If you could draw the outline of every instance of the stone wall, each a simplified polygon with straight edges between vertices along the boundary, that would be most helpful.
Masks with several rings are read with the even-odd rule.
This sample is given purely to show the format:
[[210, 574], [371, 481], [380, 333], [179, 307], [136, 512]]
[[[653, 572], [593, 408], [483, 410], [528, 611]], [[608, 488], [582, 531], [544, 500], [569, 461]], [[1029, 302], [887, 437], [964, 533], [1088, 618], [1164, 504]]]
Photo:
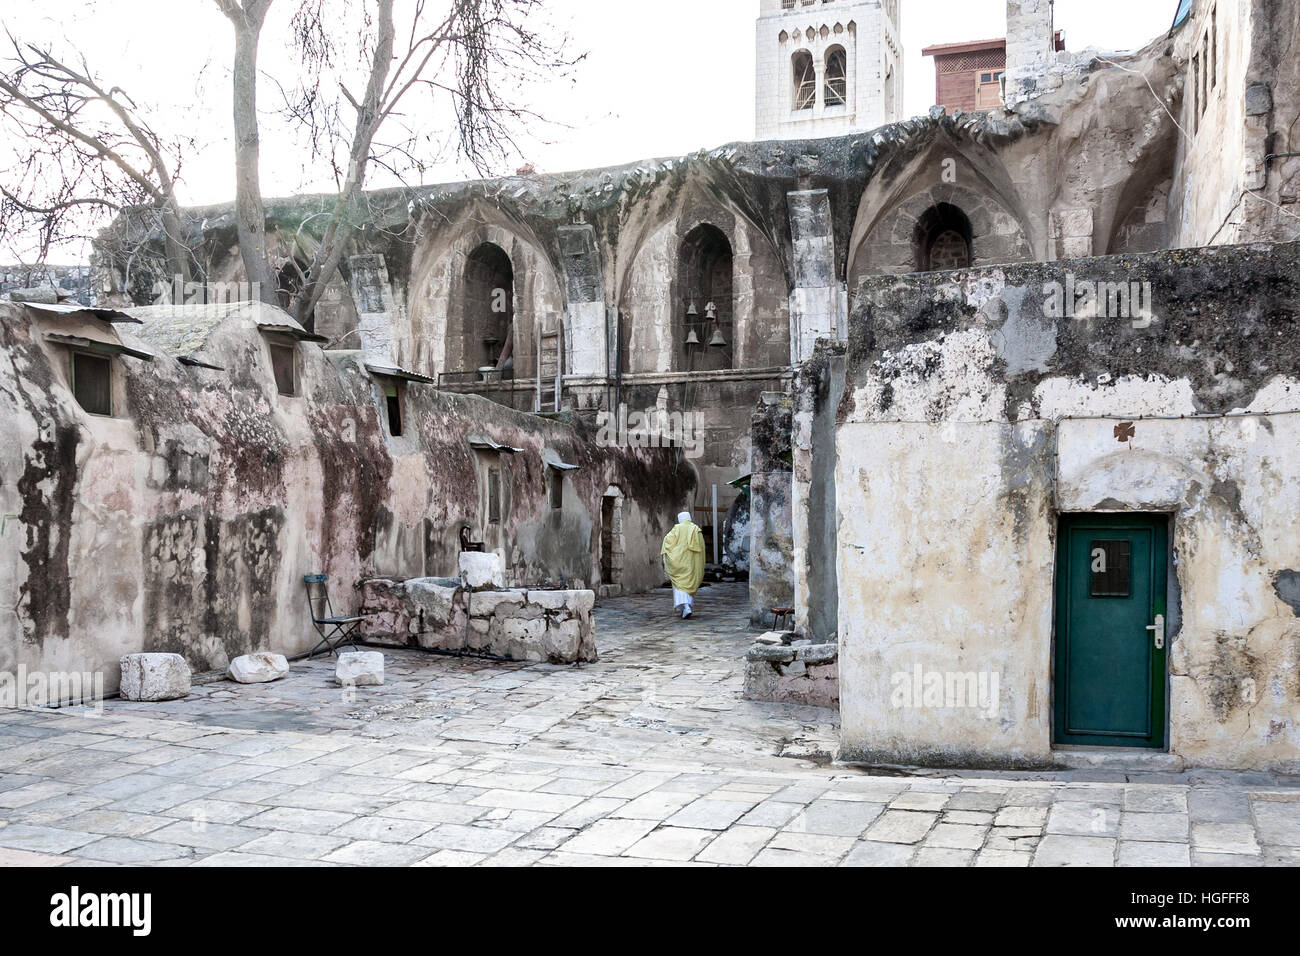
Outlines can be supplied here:
[[755, 625], [772, 624], [771, 607], [794, 607], [794, 575], [791, 561], [794, 545], [792, 527], [792, 484], [791, 429], [792, 409], [789, 395], [777, 393], [765, 393], [753, 415], [754, 470], [750, 484], [751, 505], [749, 571], [751, 623]]
[[1177, 57], [1183, 65], [1180, 122], [1186, 134], [1177, 144], [1174, 187], [1170, 199], [1178, 230], [1174, 240], [1178, 246], [1294, 239], [1300, 232], [1296, 206], [1300, 199], [1300, 157], [1286, 154], [1300, 151], [1297, 123], [1300, 118], [1300, 69], [1293, 51], [1300, 34], [1300, 7], [1285, 0], [1248, 0], [1236, 4], [1196, 0], [1190, 17], [1179, 29], [1174, 41]]
[[510, 660], [562, 664], [597, 661], [593, 614], [595, 592], [584, 590], [494, 589], [473, 590], [464, 586], [460, 580], [431, 578], [404, 581], [370, 580], [361, 583], [361, 613], [368, 616], [360, 631], [369, 642], [486, 655]]
[[[336, 611], [355, 611], [358, 579], [455, 575], [461, 528], [501, 557], [510, 583], [520, 588], [587, 587], [599, 582], [602, 499], [612, 485], [622, 490], [623, 587], [633, 592], [660, 584], [659, 545], [693, 486], [676, 450], [601, 447], [588, 428], [511, 411], [479, 397], [455, 395], [371, 372], [361, 352], [330, 352], [294, 338], [294, 322], [280, 311], [247, 303], [226, 307], [157, 307], [134, 311], [144, 324], [106, 323], [85, 313], [44, 317], [28, 306], [0, 305], [0, 412], [8, 424], [0, 438], [0, 511], [7, 548], [0, 555], [0, 598], [13, 611], [0, 621], [0, 671], [104, 670], [112, 687], [121, 655], [140, 651], [180, 653], [198, 670], [218, 668], [247, 651], [306, 652], [315, 642], [302, 577], [327, 572]], [[49, 337], [69, 334], [111, 349], [121, 345], [155, 357], [111, 356], [113, 415], [88, 415], [69, 391], [69, 346]], [[288, 343], [295, 394], [281, 394], [272, 375], [271, 343]], [[395, 435], [384, 391], [396, 382], [403, 423]], [[578, 466], [561, 472], [550, 461]]]
[[751, 700], [835, 708], [839, 706], [838, 648], [834, 643], [815, 644], [792, 633], [769, 632], [761, 637], [747, 652], [743, 696]]
[[843, 345], [822, 342], [812, 357], [798, 369], [793, 389], [792, 434], [791, 532], [792, 552], [790, 556], [796, 631], [803, 637], [834, 643], [838, 638], [838, 583], [836, 563], [835, 417], [845, 386], [845, 355]]
[[26, 290], [47, 290], [57, 297], [87, 305], [95, 303], [96, 292], [92, 285], [92, 271], [89, 265], [45, 265], [33, 266], [13, 265], [0, 267], [0, 300], [7, 299], [11, 293]]
[[[1300, 560], [1300, 359], [1300, 244], [1153, 254], [864, 281], [850, 331], [847, 383], [836, 434], [842, 757], [884, 762], [1037, 767], [1053, 763], [1053, 587], [1058, 516], [1075, 512], [1167, 514], [1170, 531], [1168, 750], [1191, 765], [1295, 771], [1300, 765], [1300, 607], [1294, 587]], [[909, 706], [893, 692], [916, 671], [996, 678], [994, 699], [982, 707]]]

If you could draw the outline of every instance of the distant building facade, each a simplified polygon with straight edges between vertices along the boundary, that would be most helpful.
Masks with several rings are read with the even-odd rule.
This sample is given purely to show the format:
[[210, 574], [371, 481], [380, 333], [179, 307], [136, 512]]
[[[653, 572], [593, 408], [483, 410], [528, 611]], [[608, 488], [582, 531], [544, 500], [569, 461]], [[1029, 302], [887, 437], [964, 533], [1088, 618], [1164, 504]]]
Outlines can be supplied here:
[[935, 104], [945, 107], [947, 111], [962, 110], [966, 111], [994, 109], [1002, 106], [1001, 79], [1006, 67], [1006, 39], [987, 40], [929, 46], [922, 51], [923, 55], [934, 57], [936, 80]]

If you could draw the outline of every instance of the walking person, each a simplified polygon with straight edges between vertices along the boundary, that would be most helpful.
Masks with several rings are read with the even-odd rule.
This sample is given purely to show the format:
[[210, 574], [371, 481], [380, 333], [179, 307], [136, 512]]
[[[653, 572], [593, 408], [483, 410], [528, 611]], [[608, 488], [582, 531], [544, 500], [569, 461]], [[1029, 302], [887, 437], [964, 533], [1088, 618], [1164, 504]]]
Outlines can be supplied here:
[[678, 514], [678, 522], [664, 539], [661, 552], [665, 569], [672, 585], [674, 611], [680, 609], [682, 619], [691, 618], [693, 611], [693, 597], [702, 582], [705, 565], [705, 545], [701, 529], [691, 521], [689, 511]]

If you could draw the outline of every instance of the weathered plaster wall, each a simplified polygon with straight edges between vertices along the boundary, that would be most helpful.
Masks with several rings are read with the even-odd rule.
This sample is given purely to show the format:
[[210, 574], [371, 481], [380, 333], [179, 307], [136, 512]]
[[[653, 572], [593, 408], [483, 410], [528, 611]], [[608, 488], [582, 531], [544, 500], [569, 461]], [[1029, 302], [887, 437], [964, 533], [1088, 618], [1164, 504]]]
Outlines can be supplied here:
[[[863, 282], [850, 331], [848, 381], [836, 428], [842, 756], [860, 759], [974, 765], [1039, 765], [1051, 763], [1053, 590], [1057, 515], [1077, 511], [1167, 513], [1172, 524], [1169, 749], [1192, 765], [1294, 770], [1300, 765], [1300, 623], [1293, 590], [1300, 549], [1300, 444], [1300, 404], [1300, 244], [1127, 256]], [[998, 692], [990, 708], [906, 706], [894, 697], [896, 674], [928, 673], [996, 676]], [[1109, 305], [1058, 316], [1051, 283], [1149, 282], [1151, 310], [1122, 314]], [[1115, 425], [1135, 421], [1132, 443], [1117, 443]], [[1228, 413], [1256, 413], [1238, 418], [1177, 418]]]
[[1300, 38], [1300, 7], [1285, 0], [1244, 0], [1232, 3], [1199, 0], [1171, 43], [1182, 66], [1182, 96], [1179, 117], [1183, 132], [1176, 145], [1176, 169], [1171, 204], [1177, 227], [1177, 245], [1199, 245], [1292, 239], [1300, 234], [1296, 205], [1300, 197], [1300, 157], [1284, 155], [1300, 150], [1296, 129], [1300, 114], [1300, 71], [1294, 49]]
[[[182, 653], [196, 668], [216, 667], [249, 650], [301, 653], [315, 643], [301, 578], [307, 572], [329, 572], [336, 608], [355, 608], [354, 582], [363, 577], [454, 576], [461, 525], [502, 555], [515, 586], [598, 585], [601, 503], [606, 488], [617, 484], [624, 493], [625, 581], [630, 588], [659, 584], [658, 549], [679, 502], [692, 494], [688, 471], [671, 469], [676, 451], [599, 448], [580, 428], [513, 412], [478, 397], [451, 395], [414, 382], [404, 389], [404, 434], [390, 435], [379, 386], [358, 352], [325, 352], [311, 343], [296, 345], [297, 395], [278, 394], [257, 317], [283, 315], [246, 304], [221, 310], [144, 309], [145, 327], [116, 327], [121, 341], [158, 354], [154, 360], [115, 358], [116, 417], [86, 415], [69, 394], [66, 349], [47, 341], [25, 307], [0, 306], [0, 413], [9, 424], [0, 438], [0, 510], [7, 547], [0, 558], [0, 592], [9, 611], [0, 625], [0, 669], [103, 670], [112, 688], [119, 656], [140, 650]], [[544, 452], [580, 467], [565, 478], [565, 507], [552, 511]], [[501, 470], [501, 521], [487, 522], [487, 468]], [[486, 434], [519, 454], [483, 453], [469, 447], [470, 434]], [[183, 366], [159, 345], [159, 341], [223, 369]]]

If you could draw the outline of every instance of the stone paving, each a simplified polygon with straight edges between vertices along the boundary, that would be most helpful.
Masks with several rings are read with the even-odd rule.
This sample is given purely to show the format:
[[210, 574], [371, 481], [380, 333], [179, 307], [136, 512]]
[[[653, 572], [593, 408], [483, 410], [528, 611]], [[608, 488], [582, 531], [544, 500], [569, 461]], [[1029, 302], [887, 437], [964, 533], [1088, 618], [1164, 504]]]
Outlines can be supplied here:
[[0, 865], [954, 865], [997, 866], [1300, 865], [1300, 780], [1270, 775], [1195, 771], [1181, 774], [868, 772], [829, 764], [838, 729], [834, 711], [741, 700], [744, 653], [750, 642], [743, 586], [720, 585], [702, 591], [694, 620], [676, 621], [664, 592], [607, 601], [596, 611], [600, 663], [578, 666], [522, 665], [386, 650], [387, 684], [346, 692], [333, 683], [330, 661], [298, 662], [285, 682], [244, 686], [220, 680], [199, 684], [186, 700], [153, 705], [109, 700], [98, 716], [85, 709], [0, 711]]

